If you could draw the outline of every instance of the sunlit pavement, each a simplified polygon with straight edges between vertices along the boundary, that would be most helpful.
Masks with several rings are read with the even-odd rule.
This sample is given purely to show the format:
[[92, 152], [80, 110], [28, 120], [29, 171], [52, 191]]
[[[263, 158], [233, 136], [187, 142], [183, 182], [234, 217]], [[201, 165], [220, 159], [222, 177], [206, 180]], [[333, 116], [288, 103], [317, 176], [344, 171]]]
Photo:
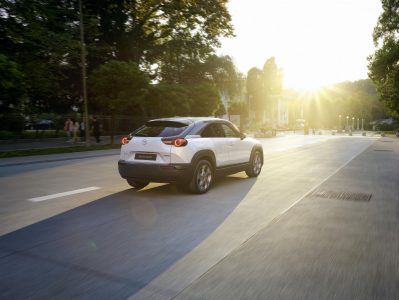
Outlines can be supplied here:
[[[399, 140], [389, 138], [289, 135], [272, 139], [261, 139], [265, 152], [265, 166], [259, 178], [250, 180], [241, 174], [218, 180], [209, 194], [197, 196], [189, 195], [170, 185], [152, 184], [143, 191], [135, 192], [119, 178], [116, 168], [117, 155], [63, 160], [49, 158], [41, 163], [18, 164], [0, 160], [0, 185], [1, 191], [0, 236], [0, 299], [71, 299], [141, 299], [199, 298], [208, 299], [354, 299], [399, 298], [399, 259], [398, 214]], [[372, 194], [370, 202], [321, 198], [308, 195], [315, 190]], [[55, 198], [40, 198], [93, 187], [99, 188]]]

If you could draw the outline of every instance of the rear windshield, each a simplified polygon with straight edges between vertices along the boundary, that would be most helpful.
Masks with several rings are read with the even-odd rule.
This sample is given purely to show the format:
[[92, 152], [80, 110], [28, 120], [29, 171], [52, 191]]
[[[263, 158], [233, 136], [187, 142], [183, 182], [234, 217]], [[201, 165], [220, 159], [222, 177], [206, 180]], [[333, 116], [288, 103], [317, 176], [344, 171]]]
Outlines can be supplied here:
[[187, 124], [177, 122], [157, 121], [147, 122], [144, 126], [140, 128], [135, 132], [134, 131], [133, 136], [150, 137], [168, 137], [180, 135], [188, 126]]

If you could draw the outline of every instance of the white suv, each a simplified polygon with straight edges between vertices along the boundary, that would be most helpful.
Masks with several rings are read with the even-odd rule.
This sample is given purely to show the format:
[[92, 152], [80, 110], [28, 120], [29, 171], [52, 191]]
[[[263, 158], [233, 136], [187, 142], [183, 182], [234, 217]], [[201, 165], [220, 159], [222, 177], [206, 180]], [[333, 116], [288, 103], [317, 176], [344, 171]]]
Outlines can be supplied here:
[[216, 175], [227, 175], [243, 171], [250, 177], [255, 177], [259, 175], [263, 164], [263, 154], [262, 145], [257, 140], [247, 137], [239, 131], [235, 125], [226, 120], [214, 118], [200, 118], [183, 117], [179, 118], [170, 118], [151, 120], [128, 136], [123, 138], [120, 157], [118, 165], [120, 175], [134, 188], [141, 189], [151, 182], [174, 183], [187, 185], [192, 193], [204, 193], [208, 191]]

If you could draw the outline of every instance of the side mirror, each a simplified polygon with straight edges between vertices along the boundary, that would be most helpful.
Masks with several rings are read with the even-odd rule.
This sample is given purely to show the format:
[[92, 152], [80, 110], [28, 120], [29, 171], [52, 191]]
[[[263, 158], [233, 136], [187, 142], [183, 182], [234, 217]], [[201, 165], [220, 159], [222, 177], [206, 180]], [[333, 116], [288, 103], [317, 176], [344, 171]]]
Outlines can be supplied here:
[[240, 139], [242, 140], [246, 138], [246, 135], [244, 133], [240, 133]]

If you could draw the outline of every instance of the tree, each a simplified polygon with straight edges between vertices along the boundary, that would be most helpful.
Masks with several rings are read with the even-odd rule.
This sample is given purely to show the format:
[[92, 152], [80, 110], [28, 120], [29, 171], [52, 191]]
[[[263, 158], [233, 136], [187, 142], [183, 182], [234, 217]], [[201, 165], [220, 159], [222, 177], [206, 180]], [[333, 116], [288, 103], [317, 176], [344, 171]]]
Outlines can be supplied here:
[[147, 72], [153, 69], [155, 63], [158, 67], [155, 73], [159, 73], [162, 79], [172, 79], [173, 83], [180, 82], [180, 73], [186, 64], [196, 60], [203, 60], [220, 44], [219, 37], [223, 36], [227, 37], [233, 35], [233, 29], [231, 23], [231, 17], [227, 9], [227, 0], [150, 0], [144, 1], [110, 0], [104, 1], [98, 6], [98, 1], [87, 0], [85, 6], [88, 15], [96, 17], [91, 19], [98, 24], [99, 38], [103, 43], [112, 47], [112, 53], [116, 59], [135, 62], [143, 68], [147, 68]]
[[138, 68], [137, 64], [130, 62], [124, 62], [113, 60], [104, 64], [94, 71], [89, 79], [90, 81], [90, 90], [93, 100], [97, 102], [101, 107], [104, 110], [111, 114], [111, 143], [114, 143], [114, 134], [115, 116], [116, 114], [134, 110], [134, 107], [139, 107], [143, 113], [145, 105], [143, 102], [147, 93], [148, 93], [149, 81], [148, 77]]
[[194, 116], [210, 116], [215, 114], [219, 107], [221, 103], [219, 94], [216, 88], [213, 84], [207, 82], [203, 82], [198, 84], [188, 86], [189, 94], [192, 102], [191, 109], [191, 114]]
[[181, 85], [173, 84], [161, 83], [151, 87], [147, 98], [146, 105], [146, 109], [151, 117], [163, 117], [182, 116], [186, 116], [190, 115], [191, 109], [191, 99], [188, 90]]
[[[87, 52], [87, 73], [90, 78], [91, 72], [110, 60], [133, 61], [155, 81], [173, 84], [194, 84], [207, 80], [203, 76], [199, 77], [189, 70], [194, 66], [201, 68], [219, 45], [219, 38], [233, 35], [230, 15], [227, 9], [227, 0], [150, 0], [146, 1], [114, 0], [97, 1], [93, 0], [83, 0], [83, 7], [85, 34], [85, 41]], [[21, 0], [0, 0], [0, 42], [2, 46], [0, 53], [6, 56], [9, 61], [15, 62], [22, 75], [21, 83], [24, 87], [24, 93], [18, 97], [28, 100], [31, 106], [36, 108], [37, 112], [46, 111], [64, 113], [74, 107], [80, 107], [81, 101], [80, 51], [78, 0], [43, 0], [39, 1]], [[186, 74], [192, 75], [195, 79], [187, 80]]]
[[399, 112], [399, 35], [399, 0], [382, 0], [382, 5], [383, 11], [374, 30], [373, 38], [376, 48], [375, 53], [368, 58], [369, 62], [368, 68], [370, 77], [376, 85], [381, 99], [394, 111]]
[[263, 108], [268, 112], [271, 123], [275, 125], [276, 121], [277, 109], [277, 103], [278, 99], [277, 96], [281, 94], [282, 90], [282, 72], [279, 70], [274, 57], [270, 57], [265, 63], [263, 69], [263, 87], [264, 99], [265, 103]]
[[211, 55], [207, 60], [204, 65], [205, 73], [205, 77], [211, 78], [220, 92], [225, 95], [231, 100], [239, 94], [240, 84], [236, 68], [230, 56], [221, 56]]
[[16, 63], [10, 60], [4, 55], [0, 53], [0, 114], [8, 112], [18, 105], [20, 97], [23, 93], [24, 88], [21, 82], [23, 78], [23, 74], [20, 72], [19, 67]]
[[80, 94], [76, 94], [76, 84], [69, 86], [70, 81], [80, 82], [78, 75], [79, 67], [78, 63], [79, 53], [78, 30], [77, 16], [75, 11], [76, 1], [62, 0], [63, 1], [49, 0], [38, 1], [20, 0], [15, 1], [5, 0], [0, 0], [1, 11], [0, 16], [0, 42], [2, 46], [1, 52], [11, 60], [17, 63], [20, 71], [23, 75], [24, 97], [29, 100], [30, 106], [34, 106], [38, 111], [49, 111], [64, 112], [71, 108], [73, 104], [78, 104]]
[[224, 116], [227, 112], [225, 107], [223, 103], [219, 99], [218, 103], [218, 107], [214, 113], [215, 117], [220, 117]]
[[249, 70], [247, 76], [247, 88], [248, 102], [250, 110], [254, 113], [256, 122], [259, 123], [262, 121], [263, 113], [263, 83], [262, 77], [263, 73], [260, 69], [254, 67]]
[[283, 92], [284, 99], [289, 99], [290, 126], [295, 126], [295, 120], [304, 118], [309, 126], [319, 128], [338, 128], [339, 124], [339, 115], [341, 115], [341, 129], [345, 124], [347, 115], [350, 119], [353, 117], [360, 122], [364, 119], [364, 127], [368, 128], [368, 124], [373, 121], [389, 117], [390, 113], [384, 105], [384, 103], [378, 100], [378, 96], [375, 85], [370, 79], [351, 82], [343, 82], [335, 84], [329, 87], [326, 87], [317, 93], [300, 92], [293, 90], [287, 90]]
[[205, 62], [196, 61], [191, 63], [191, 65], [187, 65], [181, 72], [182, 76], [182, 82], [185, 84], [195, 84], [199, 82], [210, 82], [215, 86], [220, 95], [223, 100], [216, 114], [220, 116], [226, 113], [226, 109], [223, 104], [224, 103], [232, 101], [240, 94], [241, 85], [242, 78], [239, 78], [236, 68], [232, 60], [229, 56], [224, 56], [210, 55]]
[[263, 83], [264, 91], [266, 95], [274, 94], [278, 94], [281, 93], [282, 89], [282, 72], [279, 70], [274, 57], [270, 57], [265, 63], [263, 69]]

